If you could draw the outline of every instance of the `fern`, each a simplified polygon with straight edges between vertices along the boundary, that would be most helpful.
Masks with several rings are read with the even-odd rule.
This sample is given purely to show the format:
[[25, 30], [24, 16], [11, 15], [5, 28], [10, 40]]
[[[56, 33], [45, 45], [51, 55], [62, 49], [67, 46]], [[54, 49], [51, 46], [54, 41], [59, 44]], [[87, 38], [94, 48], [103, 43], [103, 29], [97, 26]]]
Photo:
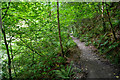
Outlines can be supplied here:
[[73, 71], [71, 64], [70, 66], [67, 66], [65, 70], [65, 68], [63, 68], [60, 70], [54, 70], [54, 71], [57, 76], [57, 77], [67, 79], [72, 78], [70, 77], [74, 74]]

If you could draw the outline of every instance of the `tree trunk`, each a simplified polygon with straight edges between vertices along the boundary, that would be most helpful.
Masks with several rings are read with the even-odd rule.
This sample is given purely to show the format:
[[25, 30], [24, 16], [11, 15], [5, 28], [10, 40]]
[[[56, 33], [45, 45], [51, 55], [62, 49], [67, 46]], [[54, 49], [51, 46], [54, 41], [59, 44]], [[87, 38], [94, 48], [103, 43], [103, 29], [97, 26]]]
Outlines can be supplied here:
[[104, 2], [102, 2], [102, 16], [103, 28], [104, 32], [106, 32], [106, 26], [104, 16]]
[[0, 14], [0, 25], [2, 33], [4, 37], [4, 42], [6, 47], [8, 59], [8, 67], [9, 75], [9, 79], [12, 80], [11, 71], [11, 61], [9, 52], [8, 45], [6, 39], [6, 37], [5, 30], [3, 30], [2, 25], [2, 19]]
[[58, 0], [57, 1], [57, 15], [58, 21], [58, 25], [59, 37], [60, 45], [62, 54], [60, 55], [64, 56], [63, 51], [63, 49], [61, 37], [60, 25], [59, 16], [59, 4]]
[[117, 41], [117, 36], [116, 38], [115, 31], [113, 29], [113, 27], [110, 17], [108, 10], [108, 5], [106, 3], [106, 9], [109, 21], [111, 28], [115, 41]]
[[51, 4], [50, 0], [49, 1], [48, 3], [49, 7], [49, 11], [48, 9], [50, 19], [51, 17]]
[[13, 55], [12, 46], [11, 42], [13, 41], [11, 41], [12, 37], [10, 40], [10, 46], [11, 56], [11, 60], [14, 72], [15, 76], [16, 77], [17, 77], [15, 67], [13, 63]]

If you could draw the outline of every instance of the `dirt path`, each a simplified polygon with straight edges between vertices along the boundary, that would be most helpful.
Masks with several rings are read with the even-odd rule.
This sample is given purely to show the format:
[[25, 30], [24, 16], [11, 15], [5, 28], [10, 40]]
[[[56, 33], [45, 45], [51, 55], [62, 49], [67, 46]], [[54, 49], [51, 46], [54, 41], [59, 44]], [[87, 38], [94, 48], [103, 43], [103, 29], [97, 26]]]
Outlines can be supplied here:
[[[81, 55], [75, 54], [74, 53], [73, 58], [79, 59], [78, 60], [73, 62], [76, 63], [74, 65], [79, 67], [83, 69], [83, 71], [87, 72], [88, 74], [87, 73], [87, 78], [115, 78], [114, 75], [117, 70], [117, 69], [114, 68], [114, 66], [107, 62], [105, 61], [107, 60], [102, 59], [93, 52], [89, 47], [85, 46], [84, 42], [80, 42], [79, 39], [74, 38], [76, 37], [71, 36], [74, 41], [77, 45], [81, 51]], [[77, 57], [75, 56], [79, 56], [79, 58]]]

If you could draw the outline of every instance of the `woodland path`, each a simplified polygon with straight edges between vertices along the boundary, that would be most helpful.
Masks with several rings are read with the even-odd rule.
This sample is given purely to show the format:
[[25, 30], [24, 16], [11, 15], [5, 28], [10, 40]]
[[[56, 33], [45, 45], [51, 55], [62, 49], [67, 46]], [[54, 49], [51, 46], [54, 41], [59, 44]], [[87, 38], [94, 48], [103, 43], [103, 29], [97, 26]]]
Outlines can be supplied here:
[[[82, 69], [83, 69], [83, 71], [87, 72], [87, 78], [115, 78], [114, 75], [114, 73], [118, 71], [119, 70], [115, 69], [115, 66], [111, 65], [107, 60], [103, 59], [95, 54], [92, 49], [88, 46], [87, 45], [86, 47], [84, 42], [80, 42], [79, 39], [75, 38], [76, 37], [71, 36], [74, 41], [77, 45], [80, 50], [81, 54], [80, 55], [76, 54], [73, 54], [73, 58], [79, 59], [75, 61], [73, 59], [74, 65], [74, 66], [78, 67]], [[77, 57], [78, 56], [80, 57]]]

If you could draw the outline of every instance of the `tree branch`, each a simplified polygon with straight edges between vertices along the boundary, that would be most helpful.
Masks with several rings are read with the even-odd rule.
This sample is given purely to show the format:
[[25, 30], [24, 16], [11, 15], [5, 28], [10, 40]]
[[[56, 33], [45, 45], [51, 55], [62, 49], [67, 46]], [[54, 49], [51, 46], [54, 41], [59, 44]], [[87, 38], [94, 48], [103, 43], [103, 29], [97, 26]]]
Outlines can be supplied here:
[[41, 55], [37, 52], [38, 51], [33, 50], [30, 46], [25, 43], [25, 41], [24, 41], [20, 38], [21, 41], [27, 45], [25, 46], [31, 50], [31, 51], [36, 53], [40, 56], [43, 56]]
[[0, 10], [6, 9], [7, 8], [3, 8], [1, 9]]
[[8, 4], [7, 10], [5, 12], [4, 16], [2, 18], [3, 20], [6, 15], [10, 5], [11, 1], [11, 0], [10, 1]]

